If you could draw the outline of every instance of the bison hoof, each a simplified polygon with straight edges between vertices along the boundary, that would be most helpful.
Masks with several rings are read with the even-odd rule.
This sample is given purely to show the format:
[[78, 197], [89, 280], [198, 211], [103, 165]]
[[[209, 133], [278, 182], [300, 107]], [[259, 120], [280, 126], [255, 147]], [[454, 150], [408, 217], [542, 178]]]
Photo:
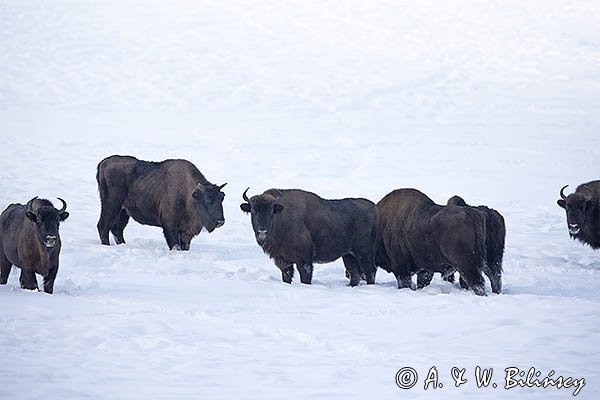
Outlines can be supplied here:
[[398, 289], [402, 289], [407, 288], [413, 289], [412, 284], [412, 280], [409, 278], [404, 278], [402, 279], [398, 279]]
[[472, 287], [472, 288], [475, 294], [481, 296], [486, 296], [486, 291], [484, 286], [482, 285], [476, 285]]

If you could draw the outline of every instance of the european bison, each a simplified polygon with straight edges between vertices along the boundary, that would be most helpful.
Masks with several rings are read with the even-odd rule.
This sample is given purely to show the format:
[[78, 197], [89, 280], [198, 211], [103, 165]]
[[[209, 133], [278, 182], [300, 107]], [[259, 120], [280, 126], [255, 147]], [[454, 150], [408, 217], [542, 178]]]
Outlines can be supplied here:
[[210, 233], [225, 223], [222, 205], [224, 194], [221, 190], [225, 185], [218, 186], [209, 182], [193, 164], [185, 160], [167, 160], [160, 162], [143, 161], [131, 156], [123, 156], [113, 155], [101, 161], [98, 165], [96, 177], [101, 201], [101, 214], [97, 227], [102, 245], [109, 245], [109, 231], [113, 233], [117, 244], [125, 243], [123, 232], [130, 217], [141, 224], [161, 227], [170, 250], [189, 250], [191, 240], [205, 227]]
[[350, 275], [350, 286], [359, 285], [361, 271], [365, 273], [367, 284], [373, 284], [375, 280], [374, 252], [377, 229], [377, 211], [374, 203], [368, 200], [350, 198], [338, 200], [326, 200], [313, 193], [301, 190], [286, 190], [270, 189], [259, 195], [247, 198], [247, 188], [242, 197], [246, 201], [239, 206], [243, 211], [251, 214], [251, 221], [257, 243], [274, 261], [275, 265], [281, 270], [283, 282], [291, 283], [294, 272], [293, 264], [295, 263], [302, 283], [311, 284], [313, 272], [313, 263], [328, 263], [342, 257], [346, 269]]
[[414, 189], [397, 189], [385, 196], [377, 205], [379, 223], [376, 265], [395, 275], [399, 288], [411, 287], [412, 274], [425, 270], [431, 272], [439, 272], [445, 275], [457, 270], [468, 285], [478, 295], [485, 295], [484, 279], [481, 273], [486, 264], [485, 229], [485, 221], [481, 212], [467, 207], [437, 205], [423, 193]]
[[589, 245], [594, 249], [600, 249], [600, 181], [596, 180], [578, 186], [575, 192], [565, 197], [564, 190], [568, 185], [564, 186], [560, 191], [561, 198], [556, 203], [566, 211], [567, 221], [567, 225], [571, 238], [576, 239], [581, 242]]
[[20, 280], [21, 288], [33, 290], [39, 289], [35, 273], [42, 275], [44, 279], [43, 287], [46, 293], [53, 293], [54, 283], [59, 266], [59, 258], [61, 247], [61, 240], [59, 234], [59, 223], [67, 219], [69, 214], [66, 210], [66, 202], [59, 198], [63, 207], [58, 211], [49, 200], [34, 198], [24, 205], [18, 203], [9, 205], [0, 216], [0, 284], [6, 284], [13, 264], [21, 269]]
[[[486, 251], [487, 257], [486, 264], [483, 271], [489, 279], [494, 293], [501, 294], [502, 286], [502, 265], [505, 242], [506, 231], [504, 218], [498, 211], [484, 206], [470, 206], [459, 196], [455, 195], [447, 201], [447, 205], [454, 205], [464, 207], [471, 207], [481, 212], [485, 219], [486, 233]], [[425, 271], [418, 274], [418, 282], [421, 287], [427, 286], [431, 281], [433, 274]], [[460, 283], [463, 288], [469, 287], [461, 277]], [[454, 277], [452, 273], [447, 279], [453, 283]]]

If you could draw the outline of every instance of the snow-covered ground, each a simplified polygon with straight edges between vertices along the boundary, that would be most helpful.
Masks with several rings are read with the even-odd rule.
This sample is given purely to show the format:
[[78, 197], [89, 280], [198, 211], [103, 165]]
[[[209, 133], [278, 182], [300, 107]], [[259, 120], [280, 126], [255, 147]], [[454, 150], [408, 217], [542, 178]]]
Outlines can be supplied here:
[[[482, 398], [568, 399], [575, 388], [504, 388], [505, 367], [534, 368], [542, 374], [586, 379], [578, 398], [598, 399], [600, 390], [600, 254], [569, 239], [563, 211], [556, 204], [560, 187], [600, 178], [600, 3], [596, 1], [320, 1], [15, 1], [0, 2], [0, 207], [37, 196], [66, 198], [71, 216], [60, 228], [64, 245], [54, 296], [19, 290], [17, 268], [0, 291], [0, 398], [93, 398], [321, 399]], [[251, 195], [271, 187], [304, 188], [328, 198], [364, 197], [377, 201], [394, 188], [417, 187], [441, 204], [453, 194], [496, 208], [507, 218], [504, 293], [481, 298], [437, 278], [422, 291], [396, 290], [393, 277], [379, 270], [375, 286], [347, 287], [342, 262], [316, 266], [313, 286], [281, 283], [279, 271], [254, 242], [249, 217], [240, 211], [241, 193], [249, 185]], [[99, 202], [94, 176], [97, 163], [110, 154], [131, 154], [143, 159], [185, 158], [195, 163], [213, 183], [226, 183], [225, 227], [196, 237], [189, 252], [169, 252], [160, 230], [131, 222], [125, 231], [126, 246], [100, 246], [96, 230]], [[420, 383], [407, 391], [395, 386], [395, 373], [402, 367], [415, 367]], [[475, 367], [492, 368], [498, 388], [477, 388], [474, 375]], [[434, 365], [444, 388], [423, 390], [423, 380]], [[465, 368], [468, 382], [456, 389], [450, 373], [452, 367]]]

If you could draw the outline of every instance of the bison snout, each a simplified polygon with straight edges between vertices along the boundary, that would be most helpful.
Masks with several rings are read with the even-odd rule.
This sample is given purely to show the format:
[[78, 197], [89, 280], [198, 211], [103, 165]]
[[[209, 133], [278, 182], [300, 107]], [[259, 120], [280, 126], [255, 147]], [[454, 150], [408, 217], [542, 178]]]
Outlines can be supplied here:
[[266, 241], [267, 237], [267, 230], [257, 230], [257, 232], [256, 237], [259, 243], [263, 243]]
[[216, 228], [219, 228], [223, 226], [225, 222], [224, 218], [216, 221]]
[[577, 224], [568, 224], [569, 232], [573, 235], [579, 233], [580, 229], [579, 225]]
[[49, 235], [48, 235], [45, 240], [44, 245], [48, 248], [52, 248], [55, 246], [57, 238], [57, 236]]

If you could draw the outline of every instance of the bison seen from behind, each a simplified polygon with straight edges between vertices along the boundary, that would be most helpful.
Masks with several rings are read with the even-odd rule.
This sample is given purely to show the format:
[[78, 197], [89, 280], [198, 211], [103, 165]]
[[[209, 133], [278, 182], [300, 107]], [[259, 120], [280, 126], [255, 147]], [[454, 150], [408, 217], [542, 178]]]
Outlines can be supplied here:
[[377, 213], [375, 204], [368, 200], [350, 198], [338, 200], [325, 200], [313, 193], [301, 190], [286, 190], [270, 189], [259, 195], [247, 198], [247, 189], [243, 194], [244, 202], [240, 206], [243, 211], [251, 214], [251, 221], [257, 243], [273, 260], [282, 273], [282, 281], [291, 284], [294, 271], [293, 265], [296, 264], [302, 283], [311, 284], [313, 272], [313, 263], [328, 263], [342, 257], [346, 269], [349, 273], [351, 287], [359, 284], [361, 272], [364, 272], [368, 284], [373, 284], [375, 279], [374, 257], [377, 223]]
[[[477, 206], [470, 206], [459, 196], [455, 195], [448, 200], [447, 205], [455, 205], [465, 207], [470, 207], [482, 213], [485, 220], [486, 234], [485, 240], [486, 246], [486, 264], [483, 271], [489, 278], [493, 292], [499, 294], [502, 289], [502, 264], [505, 244], [506, 230], [504, 218], [498, 211], [483, 205]], [[464, 281], [460, 283], [464, 286]]]
[[[455, 195], [447, 201], [447, 205], [454, 205], [464, 207], [470, 207], [482, 213], [485, 220], [486, 234], [485, 242], [486, 244], [486, 262], [483, 271], [490, 281], [493, 292], [497, 294], [501, 293], [502, 287], [502, 265], [505, 242], [506, 231], [504, 217], [497, 211], [485, 206], [470, 206], [459, 196]], [[427, 272], [423, 272], [418, 275], [419, 286], [423, 287], [429, 284], [434, 274]], [[460, 283], [463, 288], [468, 288], [466, 282], [461, 278]], [[449, 275], [448, 280], [453, 282], [453, 276]]]
[[395, 275], [399, 288], [412, 287], [411, 278], [413, 274], [421, 271], [438, 272], [445, 274], [457, 270], [468, 285], [478, 295], [485, 295], [484, 280], [482, 274], [486, 261], [485, 234], [485, 220], [479, 211], [466, 207], [437, 205], [428, 197], [416, 189], [398, 189], [385, 196], [377, 205], [379, 222], [376, 265]]
[[97, 180], [101, 202], [101, 214], [97, 227], [102, 244], [109, 245], [109, 231], [113, 233], [117, 244], [125, 243], [123, 232], [130, 217], [141, 224], [161, 227], [169, 248], [177, 250], [189, 250], [191, 240], [205, 227], [210, 233], [225, 223], [222, 205], [224, 194], [221, 190], [225, 185], [218, 186], [209, 182], [193, 164], [185, 160], [167, 160], [160, 162], [152, 162], [139, 160], [134, 157], [114, 155], [101, 161], [97, 169]]
[[0, 214], [0, 284], [6, 284], [13, 264], [21, 269], [20, 280], [21, 287], [25, 289], [38, 290], [36, 273], [42, 275], [44, 279], [43, 287], [46, 293], [53, 293], [54, 283], [59, 266], [59, 258], [61, 247], [61, 240], [59, 234], [59, 223], [67, 219], [69, 214], [66, 210], [66, 202], [59, 198], [62, 204], [61, 210], [55, 208], [50, 201], [34, 197], [26, 205], [18, 204], [11, 204]]
[[567, 196], [563, 193], [568, 185], [564, 186], [560, 191], [561, 198], [556, 203], [566, 211], [567, 225], [571, 238], [576, 239], [581, 242], [589, 245], [594, 249], [600, 249], [600, 206], [599, 202], [600, 196], [600, 181], [592, 181], [578, 186], [575, 192]]

